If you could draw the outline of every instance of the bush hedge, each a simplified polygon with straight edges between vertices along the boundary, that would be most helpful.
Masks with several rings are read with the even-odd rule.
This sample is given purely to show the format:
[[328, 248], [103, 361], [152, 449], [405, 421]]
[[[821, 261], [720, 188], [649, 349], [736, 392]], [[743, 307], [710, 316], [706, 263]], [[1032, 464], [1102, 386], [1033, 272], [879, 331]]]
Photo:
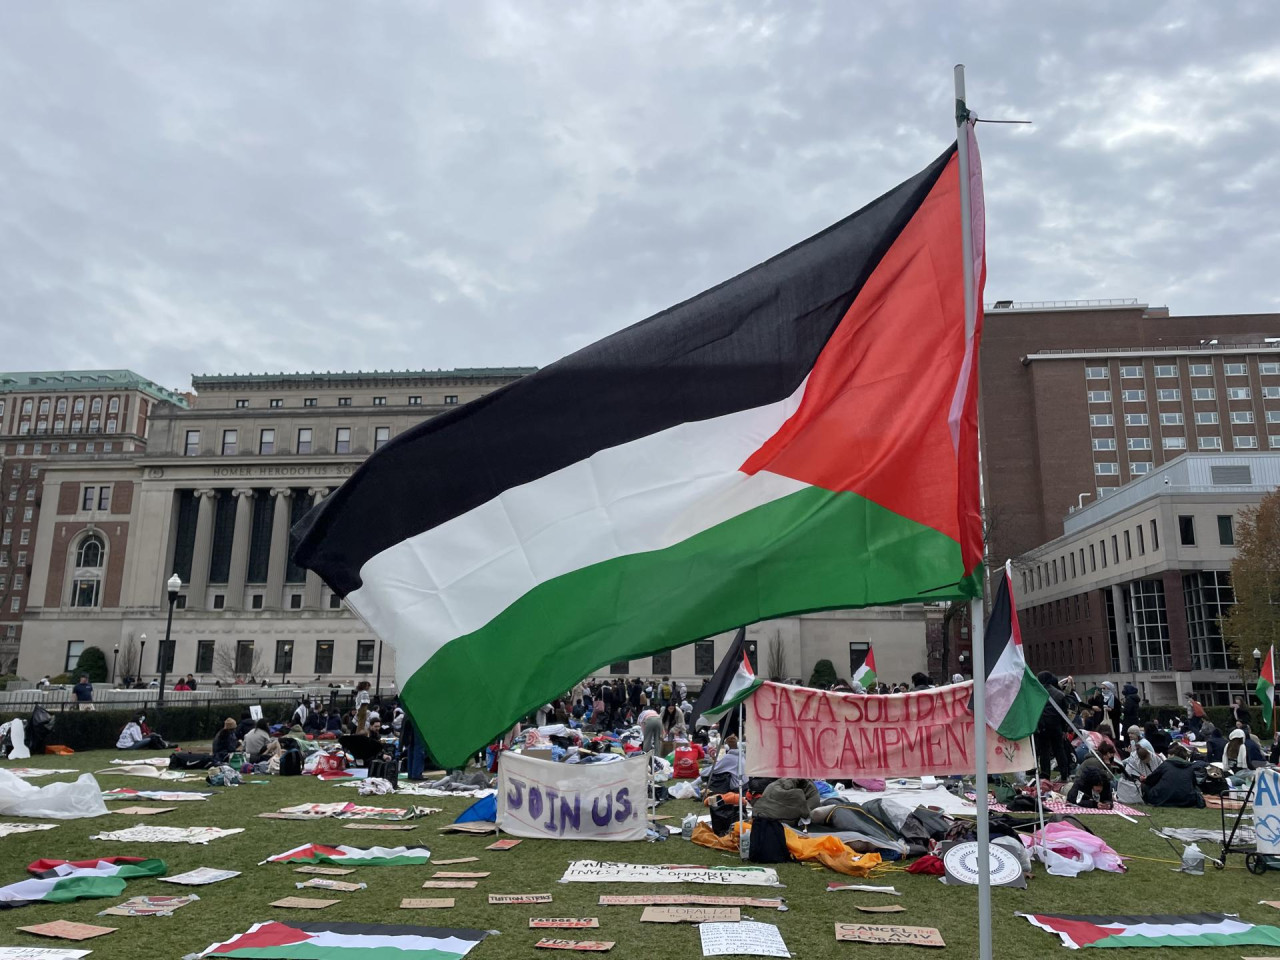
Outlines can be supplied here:
[[[180, 744], [193, 752], [208, 752], [214, 736], [228, 716], [239, 721], [242, 713], [248, 711], [248, 704], [221, 703], [202, 707], [167, 707], [158, 710], [153, 706], [145, 712], [147, 725], [170, 742]], [[54, 726], [46, 743], [65, 745], [77, 751], [114, 748], [120, 733], [126, 723], [133, 719], [135, 710], [93, 710], [53, 712]], [[270, 705], [265, 705], [267, 719], [274, 720]]]
[[106, 683], [108, 678], [108, 667], [105, 653], [99, 648], [95, 646], [89, 646], [83, 650], [77, 662], [76, 677], [77, 683], [79, 674], [87, 675], [91, 683]]
[[828, 659], [821, 659], [815, 663], [809, 682], [809, 686], [821, 689], [827, 689], [839, 680], [832, 661]]

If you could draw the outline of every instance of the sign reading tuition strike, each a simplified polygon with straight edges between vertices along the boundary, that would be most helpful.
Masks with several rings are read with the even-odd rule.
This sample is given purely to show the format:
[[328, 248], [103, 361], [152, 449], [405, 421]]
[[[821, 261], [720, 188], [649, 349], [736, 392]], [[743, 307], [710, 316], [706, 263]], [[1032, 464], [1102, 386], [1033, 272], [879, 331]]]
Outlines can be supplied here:
[[[751, 776], [812, 778], [901, 777], [974, 773], [976, 766], [973, 717], [969, 707], [972, 681], [897, 695], [867, 695], [821, 691], [766, 682], [747, 703], [746, 714], [748, 735], [747, 772]], [[1029, 741], [1011, 741], [988, 730], [988, 761], [990, 773], [1010, 772], [1031, 766]]]

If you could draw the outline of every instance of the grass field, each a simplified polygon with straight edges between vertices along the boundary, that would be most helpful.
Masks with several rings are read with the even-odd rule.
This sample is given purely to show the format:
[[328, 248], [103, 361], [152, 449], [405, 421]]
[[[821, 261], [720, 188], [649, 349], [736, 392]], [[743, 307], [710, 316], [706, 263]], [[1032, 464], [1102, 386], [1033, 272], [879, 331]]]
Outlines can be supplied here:
[[[628, 958], [684, 958], [701, 956], [697, 930], [687, 925], [640, 924], [641, 907], [600, 907], [600, 894], [677, 893], [782, 895], [790, 908], [785, 912], [744, 908], [742, 916], [777, 924], [794, 957], [878, 956], [884, 949], [834, 941], [834, 922], [880, 922], [853, 907], [890, 901], [882, 895], [824, 891], [827, 881], [845, 879], [824, 869], [795, 863], [777, 866], [785, 890], [751, 887], [557, 883], [568, 862], [575, 859], [714, 865], [736, 864], [737, 857], [694, 846], [677, 837], [660, 843], [601, 844], [526, 840], [509, 852], [484, 851], [491, 838], [441, 834], [436, 831], [472, 801], [412, 798], [417, 804], [443, 807], [443, 812], [417, 822], [416, 829], [404, 832], [347, 830], [339, 820], [313, 823], [259, 819], [256, 814], [299, 803], [355, 799], [356, 791], [304, 777], [271, 779], [269, 783], [222, 789], [205, 802], [177, 802], [174, 812], [143, 818], [113, 814], [95, 819], [62, 822], [53, 830], [0, 839], [0, 884], [25, 878], [25, 864], [40, 858], [82, 859], [124, 855], [163, 858], [171, 875], [201, 866], [243, 871], [240, 877], [205, 887], [181, 887], [148, 879], [131, 880], [121, 900], [94, 900], [64, 905], [40, 904], [4, 912], [0, 945], [75, 946], [92, 949], [92, 960], [123, 958], [181, 958], [266, 920], [328, 920], [498, 930], [469, 954], [476, 960], [539, 956], [527, 919], [536, 916], [592, 916], [601, 919], [598, 932], [547, 931], [568, 938], [617, 940], [613, 954]], [[1149, 831], [1151, 817], [1134, 826], [1117, 816], [1089, 817], [1086, 823], [1123, 855], [1167, 861], [1133, 860], [1126, 875], [1091, 873], [1075, 879], [1048, 877], [1038, 865], [1027, 890], [993, 890], [996, 958], [1016, 958], [1061, 953], [1056, 939], [1015, 916], [1015, 912], [1168, 914], [1213, 911], [1237, 913], [1245, 920], [1280, 923], [1280, 912], [1257, 902], [1280, 897], [1280, 873], [1251, 876], [1236, 855], [1225, 870], [1194, 877], [1176, 873], [1173, 850]], [[421, 890], [433, 867], [365, 867], [342, 879], [366, 882], [369, 888], [348, 894], [293, 888], [305, 878], [286, 864], [257, 865], [260, 860], [307, 842], [364, 846], [422, 845], [438, 860], [475, 855], [481, 862], [444, 869], [492, 871], [474, 890]], [[976, 957], [976, 889], [943, 885], [937, 878], [892, 871], [872, 882], [896, 884], [906, 911], [880, 921], [938, 927], [952, 956]], [[201, 845], [129, 844], [88, 840], [91, 834], [140, 824], [243, 827], [246, 832]], [[134, 894], [173, 895], [195, 891], [201, 899], [167, 918], [96, 917], [97, 912]], [[59, 919], [119, 927], [116, 933], [77, 945], [28, 935], [15, 928]], [[114, 750], [63, 757], [36, 757], [22, 765], [96, 770], [107, 766]], [[1218, 827], [1218, 811], [1156, 811], [1160, 825]], [[553, 905], [537, 906], [488, 906], [487, 893], [553, 893]], [[294, 894], [340, 899], [324, 911], [273, 909], [269, 902]], [[401, 897], [455, 897], [456, 907], [445, 910], [400, 910]], [[136, 777], [102, 777], [103, 788], [168, 786]], [[1133, 950], [1146, 957], [1205, 954], [1204, 950]], [[671, 801], [658, 812], [679, 815], [694, 805]], [[1242, 950], [1219, 950], [1212, 955], [1241, 956]], [[1268, 948], [1248, 948], [1243, 953], [1265, 954]], [[42, 785], [68, 776], [30, 781]]]

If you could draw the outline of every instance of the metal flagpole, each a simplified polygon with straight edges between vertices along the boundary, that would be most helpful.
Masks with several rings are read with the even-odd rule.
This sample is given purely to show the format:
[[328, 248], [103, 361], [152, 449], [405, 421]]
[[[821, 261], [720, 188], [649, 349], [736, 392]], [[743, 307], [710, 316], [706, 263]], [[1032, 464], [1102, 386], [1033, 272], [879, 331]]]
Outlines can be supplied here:
[[738, 719], [738, 750], [741, 761], [739, 778], [742, 782], [738, 786], [738, 798], [739, 850], [741, 860], [746, 858], [743, 846], [745, 827], [743, 822], [744, 814], [745, 778], [745, 701], [739, 704]]
[[[972, 641], [974, 688], [974, 748], [976, 756], [975, 792], [977, 821], [978, 871], [979, 960], [991, 960], [992, 948], [990, 870], [989, 851], [987, 726], [986, 721], [984, 623], [982, 599], [970, 601], [970, 625]], [[971, 223], [969, 136], [971, 119], [966, 104], [964, 64], [957, 64], [954, 69], [958, 169], [961, 216], [963, 277], [966, 338], [973, 336], [977, 307], [972, 266], [973, 258]]]

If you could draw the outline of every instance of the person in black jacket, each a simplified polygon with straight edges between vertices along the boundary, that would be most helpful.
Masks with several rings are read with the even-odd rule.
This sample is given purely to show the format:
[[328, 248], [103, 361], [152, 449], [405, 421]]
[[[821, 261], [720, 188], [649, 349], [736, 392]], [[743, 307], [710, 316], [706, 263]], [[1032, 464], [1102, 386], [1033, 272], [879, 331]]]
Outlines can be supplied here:
[[1145, 802], [1153, 806], [1172, 807], [1204, 807], [1205, 803], [1197, 779], [1207, 765], [1200, 761], [1190, 761], [1186, 750], [1180, 743], [1170, 747], [1169, 756], [1147, 777], [1142, 786], [1142, 791]]
[[1159, 729], [1155, 721], [1148, 721], [1144, 726], [1144, 736], [1152, 745], [1156, 752], [1163, 755], [1168, 753], [1172, 742], [1170, 736], [1164, 731]]
[[1223, 757], [1223, 753], [1226, 746], [1226, 739], [1218, 729], [1211, 723], [1206, 722], [1202, 727], [1201, 734], [1205, 741], [1207, 758], [1209, 762], [1220, 762]]
[[1061, 715], [1054, 707], [1055, 703], [1060, 709], [1065, 703], [1065, 695], [1058, 685], [1057, 679], [1050, 671], [1042, 671], [1037, 678], [1049, 693], [1050, 702], [1045, 705], [1035, 735], [1035, 745], [1039, 761], [1041, 779], [1050, 779], [1051, 764], [1056, 762], [1061, 780], [1065, 780], [1071, 776], [1071, 764], [1064, 735], [1066, 727]]
[[236, 721], [229, 716], [224, 722], [223, 727], [213, 739], [212, 750], [213, 759], [216, 764], [224, 763], [230, 755], [239, 749], [240, 741], [236, 734], [237, 730]]
[[1122, 703], [1122, 723], [1124, 728], [1138, 724], [1140, 702], [1138, 690], [1132, 683], [1126, 683], [1122, 689], [1123, 696]]
[[243, 741], [246, 736], [255, 727], [255, 723], [248, 710], [242, 711], [242, 713], [240, 721], [236, 729], [236, 736]]
[[1232, 711], [1234, 722], [1248, 734], [1251, 732], [1252, 717], [1243, 696], [1235, 696]]

